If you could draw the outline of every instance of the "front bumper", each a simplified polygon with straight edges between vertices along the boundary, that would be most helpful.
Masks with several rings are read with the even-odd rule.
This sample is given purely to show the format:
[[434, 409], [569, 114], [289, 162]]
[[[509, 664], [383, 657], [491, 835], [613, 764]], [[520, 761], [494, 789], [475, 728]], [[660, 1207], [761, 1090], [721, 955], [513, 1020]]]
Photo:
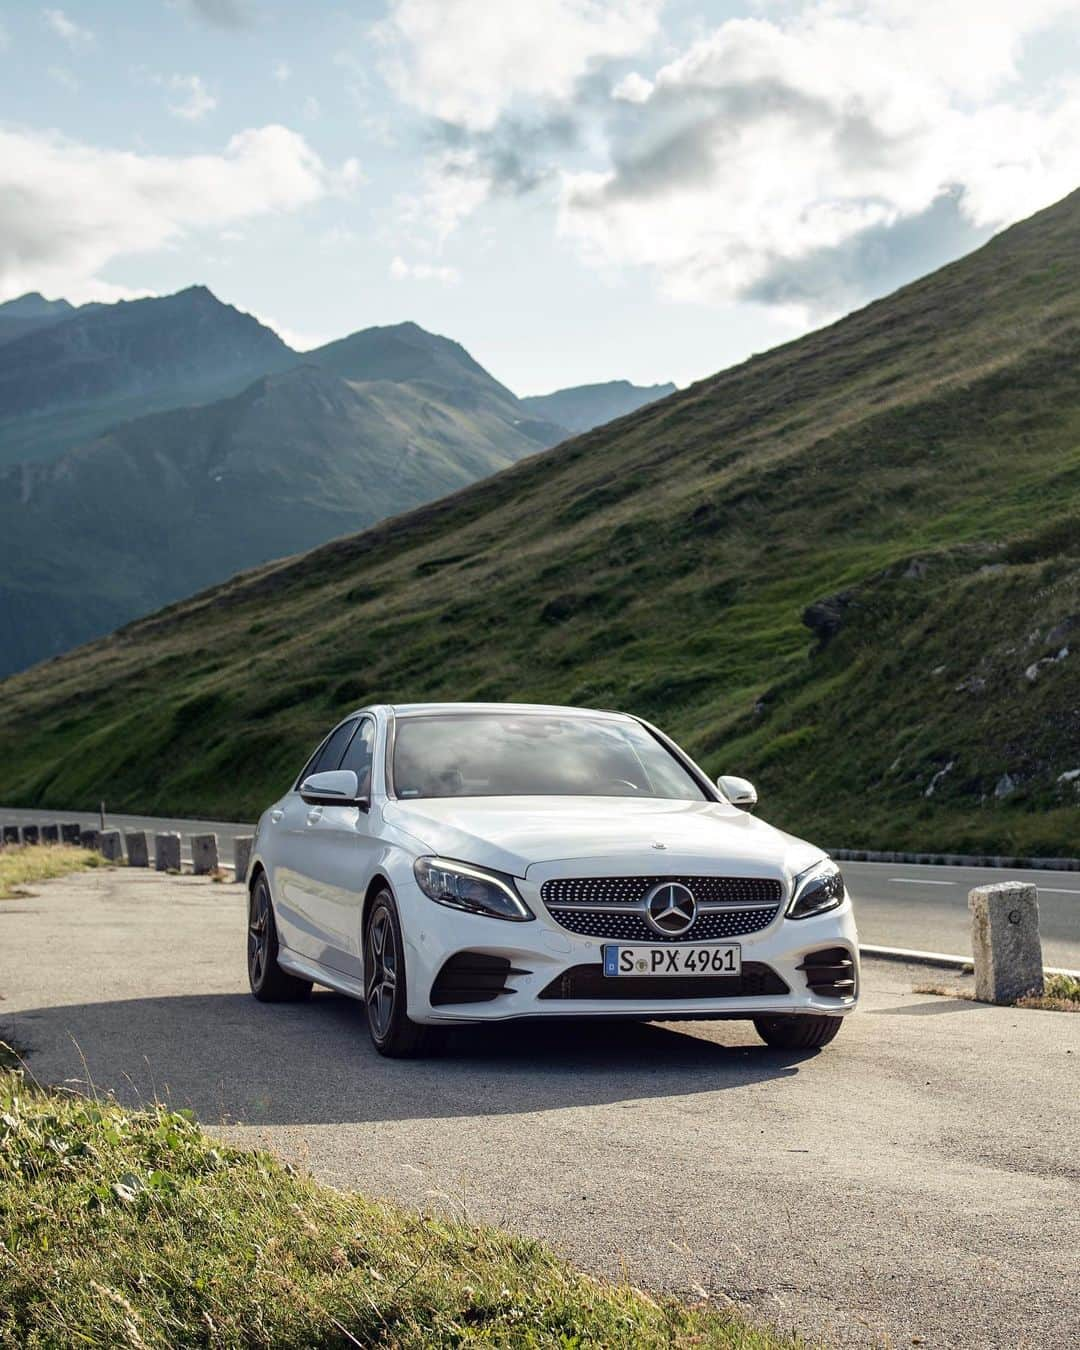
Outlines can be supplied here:
[[[707, 976], [649, 980], [638, 995], [631, 978], [620, 977], [600, 982], [604, 939], [580, 936], [558, 925], [537, 897], [526, 896], [536, 920], [519, 924], [459, 912], [434, 904], [412, 884], [396, 897], [403, 914], [409, 1018], [422, 1023], [494, 1022], [523, 1018], [564, 1017], [617, 1017], [654, 1020], [729, 1018], [749, 1018], [768, 1013], [848, 1014], [857, 1004], [859, 972], [858, 939], [850, 898], [834, 911], [808, 919], [789, 920], [781, 912], [765, 930], [730, 938], [741, 947], [743, 970], [750, 975], [742, 984], [713, 985], [710, 996], [697, 996], [694, 983], [711, 984]], [[811, 988], [811, 981], [821, 988], [821, 976], [805, 968], [808, 955], [840, 949], [851, 959], [855, 988], [850, 998], [825, 995]], [[447, 979], [438, 980], [448, 961], [464, 953], [495, 958], [471, 983], [488, 986], [486, 995], [473, 1001], [446, 1001]], [[454, 998], [467, 990], [471, 980], [463, 979]], [[577, 996], [583, 990], [605, 994], [601, 997]]]

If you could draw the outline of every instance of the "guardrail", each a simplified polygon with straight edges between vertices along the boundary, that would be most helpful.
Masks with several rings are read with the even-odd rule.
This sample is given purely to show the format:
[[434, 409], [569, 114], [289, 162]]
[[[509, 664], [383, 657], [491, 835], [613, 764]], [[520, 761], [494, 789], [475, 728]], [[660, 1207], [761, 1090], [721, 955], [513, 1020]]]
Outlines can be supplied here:
[[[164, 872], [181, 873], [184, 866], [181, 833], [175, 832], [151, 833], [145, 830], [83, 829], [76, 823], [48, 824], [3, 825], [0, 841], [4, 846], [37, 845], [50, 842], [86, 848], [100, 853], [110, 861], [125, 862], [130, 867], [151, 868]], [[197, 875], [209, 875], [222, 870], [232, 870], [237, 881], [246, 882], [253, 842], [252, 835], [235, 836], [233, 840], [233, 859], [231, 863], [221, 862], [217, 833], [189, 835], [192, 871]]]

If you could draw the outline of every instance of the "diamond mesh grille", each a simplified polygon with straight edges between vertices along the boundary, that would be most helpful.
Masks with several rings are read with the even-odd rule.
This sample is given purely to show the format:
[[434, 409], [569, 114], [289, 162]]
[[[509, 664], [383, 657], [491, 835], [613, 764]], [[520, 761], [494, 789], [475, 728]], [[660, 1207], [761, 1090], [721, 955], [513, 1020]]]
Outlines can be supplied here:
[[[697, 942], [730, 938], [761, 931], [775, 919], [783, 896], [780, 882], [764, 878], [725, 877], [647, 877], [563, 878], [546, 881], [541, 888], [541, 897], [557, 924], [577, 934], [619, 941], [662, 942]], [[690, 889], [699, 905], [730, 904], [739, 908], [727, 911], [700, 912], [690, 929], [676, 937], [661, 935], [648, 924], [640, 910], [646, 895], [655, 885], [668, 881], [678, 881]]]

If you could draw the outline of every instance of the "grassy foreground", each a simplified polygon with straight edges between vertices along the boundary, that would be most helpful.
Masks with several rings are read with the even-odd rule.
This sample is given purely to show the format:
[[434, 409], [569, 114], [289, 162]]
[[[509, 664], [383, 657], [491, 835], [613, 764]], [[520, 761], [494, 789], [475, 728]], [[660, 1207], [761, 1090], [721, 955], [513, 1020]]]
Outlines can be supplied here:
[[6, 899], [18, 894], [21, 886], [65, 875], [71, 872], [106, 865], [106, 860], [99, 854], [91, 850], [65, 845], [44, 844], [0, 848], [0, 899]]
[[267, 1154], [237, 1151], [215, 1143], [186, 1115], [163, 1108], [128, 1113], [116, 1105], [31, 1089], [18, 1074], [0, 1073], [0, 1347], [356, 1346], [725, 1347], [731, 1350], [777, 1350], [790, 1345], [713, 1309], [650, 1297], [630, 1286], [602, 1283], [572, 1270], [539, 1242], [480, 1226], [447, 1222], [320, 1186]]

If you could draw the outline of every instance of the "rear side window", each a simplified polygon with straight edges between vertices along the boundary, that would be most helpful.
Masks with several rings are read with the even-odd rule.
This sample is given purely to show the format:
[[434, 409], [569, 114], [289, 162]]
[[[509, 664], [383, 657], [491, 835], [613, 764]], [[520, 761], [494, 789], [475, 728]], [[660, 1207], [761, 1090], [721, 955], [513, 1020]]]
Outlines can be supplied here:
[[312, 774], [337, 769], [340, 765], [342, 755], [357, 724], [355, 718], [343, 724], [332, 733], [303, 771], [298, 780], [298, 784]]
[[374, 722], [366, 717], [361, 722], [346, 750], [339, 767], [344, 770], [352, 770], [357, 774], [359, 794], [364, 797], [370, 796], [371, 786], [371, 775], [374, 741]]

